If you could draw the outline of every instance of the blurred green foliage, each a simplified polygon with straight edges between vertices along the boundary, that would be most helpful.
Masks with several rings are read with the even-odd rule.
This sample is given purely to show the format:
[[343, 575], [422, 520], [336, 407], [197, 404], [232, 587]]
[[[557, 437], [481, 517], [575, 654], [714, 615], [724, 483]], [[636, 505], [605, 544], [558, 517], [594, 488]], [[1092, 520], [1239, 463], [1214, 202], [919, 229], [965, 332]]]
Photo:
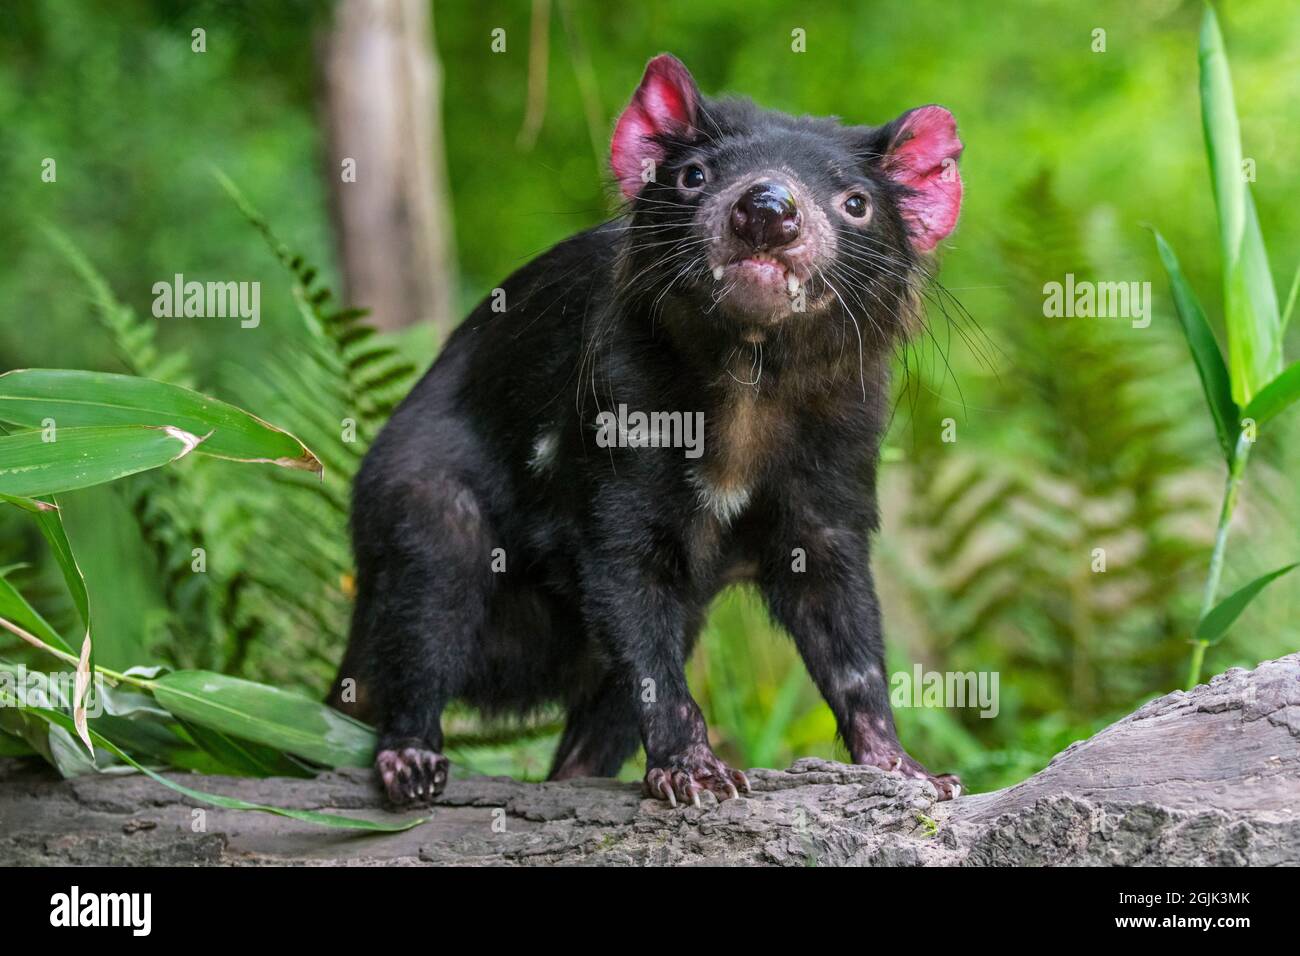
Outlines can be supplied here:
[[[878, 561], [893, 669], [998, 670], [1002, 700], [997, 719], [944, 710], [900, 710], [903, 741], [928, 765], [961, 771], [977, 790], [1007, 784], [1042, 766], [1054, 751], [1179, 682], [1222, 471], [1145, 222], [1158, 222], [1197, 287], [1218, 287], [1214, 216], [1198, 115], [1195, 49], [1201, 5], [1191, 0], [1001, 3], [765, 3], [754, 0], [604, 4], [559, 0], [552, 6], [547, 112], [534, 148], [517, 147], [527, 90], [529, 3], [435, 3], [434, 27], [444, 75], [444, 126], [463, 308], [554, 241], [610, 215], [613, 197], [598, 149], [649, 56], [667, 49], [687, 62], [705, 93], [737, 92], [779, 109], [882, 123], [912, 106], [939, 101], [956, 113], [965, 145], [963, 221], [943, 252], [941, 277], [993, 345], [982, 358], [938, 311], [900, 376]], [[159, 320], [160, 351], [183, 352], [203, 389], [278, 421], [291, 401], [274, 388], [252, 389], [249, 370], [310, 351], [289, 280], [208, 172], [216, 165], [241, 186], [286, 242], [334, 278], [313, 50], [331, 12], [324, 2], [17, 1], [0, 6], [0, 365], [124, 369], [120, 347], [93, 313], [91, 297], [40, 227], [51, 223], [75, 242], [124, 304], [150, 319], [151, 284], [174, 275], [262, 281], [263, 321], [257, 330], [213, 320]], [[833, 724], [787, 641], [773, 631], [753, 594], [722, 595], [690, 675], [725, 756], [743, 764], [781, 764], [801, 754], [833, 754]], [[1300, 223], [1293, 214], [1300, 120], [1294, 85], [1300, 14], [1287, 0], [1221, 4], [1246, 154], [1256, 161], [1255, 196], [1276, 275], [1289, 276], [1300, 256]], [[183, 657], [187, 639], [168, 595], [167, 564], [143, 538], [129, 487], [67, 495], [66, 517], [98, 604], [101, 660], [126, 667], [148, 653]], [[1224, 592], [1294, 556], [1300, 510], [1300, 420], [1289, 414], [1258, 448], [1238, 546], [1230, 553]], [[261, 632], [235, 668], [248, 676], [321, 691], [339, 624], [336, 596], [324, 602], [333, 627]], [[1068, 273], [1116, 281], [1151, 281], [1156, 309], [1150, 329], [1132, 329], [1126, 320], [1044, 319], [1041, 286]], [[1208, 661], [1212, 672], [1293, 651], [1300, 643], [1298, 586], [1284, 581], [1262, 597]], [[29, 560], [24, 588], [52, 619], [70, 615], [37, 537], [11, 514], [0, 514], [0, 565]], [[544, 773], [545, 737], [508, 746], [470, 743], [456, 756], [475, 769]], [[250, 568], [275, 560], [251, 538], [230, 551]], [[1090, 572], [1091, 550], [1110, 551], [1104, 582]], [[418, 332], [407, 346], [419, 366], [432, 356]], [[192, 28], [207, 30], [207, 53], [190, 52]], [[507, 30], [507, 52], [490, 52], [490, 31]], [[41, 182], [44, 159], [57, 161], [57, 183]], [[956, 421], [957, 442], [940, 443], [945, 418]], [[806, 30], [806, 53], [791, 52], [794, 29]], [[1094, 30], [1105, 29], [1105, 52], [1094, 52]]]

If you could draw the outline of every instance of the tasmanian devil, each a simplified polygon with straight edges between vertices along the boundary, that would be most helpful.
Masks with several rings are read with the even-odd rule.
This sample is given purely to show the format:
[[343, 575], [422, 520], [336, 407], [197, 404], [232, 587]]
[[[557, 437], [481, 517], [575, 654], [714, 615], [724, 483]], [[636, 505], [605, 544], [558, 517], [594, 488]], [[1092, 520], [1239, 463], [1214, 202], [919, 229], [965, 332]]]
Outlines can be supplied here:
[[736, 796], [749, 782], [717, 757], [683, 671], [712, 597], [729, 582], [752, 581], [794, 643], [830, 708], [852, 760], [931, 781], [945, 800], [960, 792], [956, 776], [931, 774], [902, 749], [889, 708], [879, 607], [869, 566], [870, 537], [878, 525], [874, 471], [890, 407], [889, 358], [916, 325], [929, 252], [954, 228], [963, 191], [955, 163], [962, 150], [950, 112], [925, 105], [879, 127], [767, 111], [744, 99], [705, 99], [680, 61], [663, 54], [652, 60], [613, 134], [610, 163], [627, 205], [624, 216], [565, 240], [515, 273], [470, 314], [373, 443], [355, 481], [352, 522], [358, 589], [350, 644], [332, 695], [333, 703], [378, 724], [376, 768], [390, 799], [398, 804], [431, 800], [447, 783], [440, 714], [455, 699], [490, 713], [525, 713], [558, 701], [568, 717], [550, 772], [551, 779], [615, 774], [641, 743], [646, 753], [645, 792], [673, 804]]

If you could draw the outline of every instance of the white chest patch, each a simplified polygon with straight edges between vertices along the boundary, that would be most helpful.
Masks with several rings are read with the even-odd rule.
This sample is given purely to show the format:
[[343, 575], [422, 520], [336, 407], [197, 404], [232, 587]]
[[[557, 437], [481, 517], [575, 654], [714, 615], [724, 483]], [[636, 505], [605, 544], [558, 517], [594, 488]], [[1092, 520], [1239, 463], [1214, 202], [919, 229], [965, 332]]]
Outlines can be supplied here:
[[707, 477], [693, 470], [690, 481], [695, 488], [700, 508], [711, 513], [724, 525], [728, 525], [743, 513], [750, 500], [751, 493], [749, 488], [741, 486], [720, 486], [709, 481]]

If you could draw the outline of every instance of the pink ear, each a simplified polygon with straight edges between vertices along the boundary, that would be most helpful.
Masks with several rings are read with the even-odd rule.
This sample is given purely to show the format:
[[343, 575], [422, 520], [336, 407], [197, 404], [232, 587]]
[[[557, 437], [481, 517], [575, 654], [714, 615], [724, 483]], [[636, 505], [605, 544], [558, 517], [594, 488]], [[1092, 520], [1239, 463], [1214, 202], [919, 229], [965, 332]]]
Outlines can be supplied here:
[[637, 194], [644, 183], [642, 177], [645, 159], [658, 163], [664, 158], [663, 149], [653, 140], [656, 135], [688, 133], [694, 127], [699, 97], [698, 90], [689, 72], [681, 62], [669, 54], [661, 54], [649, 61], [642, 79], [629, 104], [620, 117], [614, 132], [611, 149], [611, 165], [625, 196], [630, 198]]
[[886, 165], [892, 178], [913, 191], [902, 202], [902, 212], [909, 225], [914, 247], [923, 252], [933, 249], [955, 227], [961, 204], [963, 188], [956, 162], [963, 149], [952, 114], [943, 107], [932, 105], [918, 108], [904, 115], [890, 145]]

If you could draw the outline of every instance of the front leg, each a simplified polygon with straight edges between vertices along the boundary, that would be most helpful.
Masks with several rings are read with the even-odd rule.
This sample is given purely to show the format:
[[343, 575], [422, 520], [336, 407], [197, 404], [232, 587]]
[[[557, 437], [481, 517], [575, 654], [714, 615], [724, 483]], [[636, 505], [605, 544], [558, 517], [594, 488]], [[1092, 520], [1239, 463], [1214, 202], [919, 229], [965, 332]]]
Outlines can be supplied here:
[[675, 807], [681, 802], [700, 806], [700, 794], [707, 790], [721, 801], [750, 790], [746, 775], [725, 765], [710, 748], [705, 720], [686, 683], [685, 663], [700, 623], [702, 603], [694, 597], [688, 576], [656, 549], [637, 549], [607, 546], [591, 553], [584, 563], [584, 616], [589, 633], [596, 636], [634, 698], [647, 766], [644, 786], [647, 796], [665, 800]]
[[680, 803], [690, 803], [697, 807], [701, 805], [700, 794], [708, 790], [719, 800], [734, 798], [751, 790], [745, 773], [729, 767], [713, 752], [707, 741], [707, 730], [702, 714], [690, 694], [673, 698], [663, 712], [656, 712], [653, 707], [644, 708], [648, 718], [643, 722], [643, 738], [646, 743], [646, 774], [642, 785], [647, 796], [665, 800], [675, 807]]
[[[931, 781], [943, 801], [961, 794], [960, 778], [951, 774], [934, 775], [902, 749], [889, 704], [879, 606], [869, 568], [869, 552], [865, 530], [805, 518], [786, 522], [781, 533], [772, 537], [773, 548], [761, 564], [761, 584], [772, 614], [793, 638], [809, 672], [832, 711], [852, 761]], [[795, 549], [802, 549], [803, 561], [791, 556]]]

